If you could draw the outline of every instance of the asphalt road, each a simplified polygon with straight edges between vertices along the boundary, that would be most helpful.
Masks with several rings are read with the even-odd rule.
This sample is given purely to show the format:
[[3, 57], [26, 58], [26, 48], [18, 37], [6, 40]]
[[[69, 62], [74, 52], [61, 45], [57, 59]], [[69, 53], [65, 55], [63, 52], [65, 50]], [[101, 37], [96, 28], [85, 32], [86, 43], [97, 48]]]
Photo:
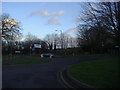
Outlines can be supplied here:
[[50, 62], [48, 63], [32, 64], [28, 64], [18, 65], [4, 66], [3, 64], [2, 71], [2, 88], [65, 88], [64, 85], [62, 85], [59, 81], [57, 77], [57, 72], [64, 68], [68, 67], [70, 65], [75, 64], [82, 61], [93, 60], [97, 59], [95, 58], [54, 58], [50, 64]]

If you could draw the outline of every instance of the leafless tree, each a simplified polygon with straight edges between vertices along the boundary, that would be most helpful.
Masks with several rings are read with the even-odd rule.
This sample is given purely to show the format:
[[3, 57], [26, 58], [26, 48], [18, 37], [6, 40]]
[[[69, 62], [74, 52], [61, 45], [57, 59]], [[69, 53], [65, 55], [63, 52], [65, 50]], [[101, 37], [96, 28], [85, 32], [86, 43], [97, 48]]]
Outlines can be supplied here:
[[9, 40], [13, 40], [17, 37], [16, 36], [21, 34], [20, 30], [21, 32], [21, 27], [20, 29], [21, 25], [20, 27], [20, 22], [17, 21], [12, 18], [7, 14], [4, 14], [0, 16], [0, 31], [2, 35], [1, 34], [2, 38], [2, 39]]
[[25, 37], [25, 41], [29, 41], [34, 42], [37, 38], [38, 40], [38, 37], [34, 35], [33, 35], [30, 33], [28, 33]]
[[76, 38], [64, 33], [63, 32], [61, 37], [61, 34], [49, 34], [45, 36], [44, 40], [48, 43], [49, 47], [52, 45], [53, 47], [52, 48], [56, 49], [57, 48], [61, 49], [72, 48], [77, 46], [77, 43]]
[[87, 47], [92, 49], [91, 52], [94, 49], [98, 49], [99, 47], [99, 49], [103, 46], [105, 46], [106, 42], [108, 39], [112, 39], [111, 43], [115, 43], [113, 44], [120, 46], [120, 28], [119, 30], [120, 22], [120, 18], [119, 14], [120, 10], [120, 2], [102, 2], [96, 3], [90, 2], [92, 3], [88, 2], [90, 3], [84, 3], [85, 6], [86, 4], [86, 9], [85, 7], [82, 14], [85, 16], [79, 17], [79, 18], [81, 21], [79, 25], [80, 30], [78, 32], [78, 37], [80, 41], [80, 43], [84, 44], [84, 46], [89, 46]]
[[21, 33], [21, 29], [22, 31], [21, 27], [20, 22], [17, 21], [11, 17], [10, 16], [9, 14], [4, 14], [0, 15], [0, 30], [2, 45], [2, 50], [4, 55], [4, 51], [12, 54], [13, 52], [14, 43], [15, 39], [19, 38], [22, 34]]

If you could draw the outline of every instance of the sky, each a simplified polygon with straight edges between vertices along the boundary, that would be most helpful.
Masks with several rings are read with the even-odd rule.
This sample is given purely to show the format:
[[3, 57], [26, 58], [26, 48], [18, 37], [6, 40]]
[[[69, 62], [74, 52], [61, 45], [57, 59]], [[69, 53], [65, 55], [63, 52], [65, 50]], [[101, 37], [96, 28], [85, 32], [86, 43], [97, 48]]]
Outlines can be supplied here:
[[[59, 34], [61, 33], [60, 30], [62, 30], [62, 33], [65, 33], [69, 34], [73, 36], [76, 36], [76, 32], [78, 29], [76, 28], [78, 25], [76, 18], [80, 15], [81, 10], [80, 6], [80, 2], [2, 2], [2, 13], [7, 13], [13, 18], [17, 21], [21, 22], [21, 26], [23, 35], [27, 35], [29, 33], [38, 37], [41, 39], [42, 39], [48, 34], [53, 34], [51, 33]], [[58, 31], [56, 31], [57, 29]]]

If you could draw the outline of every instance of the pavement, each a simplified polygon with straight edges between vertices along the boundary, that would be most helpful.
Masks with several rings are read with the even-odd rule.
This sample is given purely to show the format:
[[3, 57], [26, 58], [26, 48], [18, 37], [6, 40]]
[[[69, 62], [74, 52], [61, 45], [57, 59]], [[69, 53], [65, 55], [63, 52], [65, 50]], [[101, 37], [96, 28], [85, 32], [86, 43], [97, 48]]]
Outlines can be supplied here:
[[64, 81], [60, 79], [61, 77], [60, 78], [60, 74], [59, 72], [64, 68], [66, 68], [71, 65], [79, 63], [83, 61], [98, 60], [97, 58], [62, 58], [58, 57], [60, 58], [53, 58], [51, 63], [49, 62], [45, 63], [33, 64], [14, 65], [3, 65], [2, 68], [2, 88], [69, 88], [71, 87], [66, 87], [66, 85], [62, 82]]

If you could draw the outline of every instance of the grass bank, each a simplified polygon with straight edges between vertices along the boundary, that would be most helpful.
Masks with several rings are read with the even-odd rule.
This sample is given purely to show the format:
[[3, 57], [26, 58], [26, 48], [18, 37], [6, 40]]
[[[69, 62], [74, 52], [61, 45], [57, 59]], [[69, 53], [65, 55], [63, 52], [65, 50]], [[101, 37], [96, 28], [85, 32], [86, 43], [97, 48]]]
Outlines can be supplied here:
[[12, 60], [15, 59], [20, 58], [25, 56], [17, 55], [5, 55], [7, 56], [2, 56], [2, 61]]
[[34, 57], [27, 57], [29, 58], [25, 58], [17, 61], [17, 60], [14, 62], [12, 62], [8, 65], [19, 64], [24, 64], [37, 63], [43, 63], [48, 62], [49, 59], [47, 58]]
[[119, 84], [119, 61], [117, 57], [115, 58], [113, 58], [105, 60], [101, 60], [93, 61], [83, 62], [79, 64], [71, 66], [72, 67], [68, 68], [68, 72], [71, 73], [69, 74], [78, 80], [80, 80], [80, 81], [88, 84], [93, 86], [97, 88], [117, 88], [119, 87], [118, 82]]
[[82, 58], [87, 57], [91, 58], [89, 57], [113, 57], [117, 55], [105, 54], [70, 54], [68, 55], [61, 55], [61, 57], [66, 58], [70, 57], [69, 58], [73, 57], [77, 57]]

